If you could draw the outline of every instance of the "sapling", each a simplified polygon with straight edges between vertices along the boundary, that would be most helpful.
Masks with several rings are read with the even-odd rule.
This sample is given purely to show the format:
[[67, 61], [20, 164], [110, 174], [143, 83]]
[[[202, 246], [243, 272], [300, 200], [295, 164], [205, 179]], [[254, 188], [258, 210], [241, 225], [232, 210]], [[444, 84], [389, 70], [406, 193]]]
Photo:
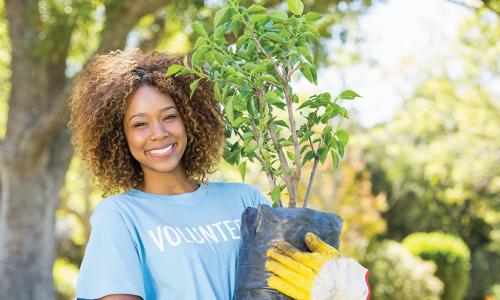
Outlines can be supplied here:
[[[304, 165], [312, 160], [313, 164], [302, 206], [307, 207], [315, 174], [319, 163], [323, 164], [330, 154], [336, 168], [344, 154], [349, 137], [348, 133], [333, 124], [333, 118], [347, 119], [349, 113], [338, 101], [343, 100], [352, 100], [360, 96], [352, 90], [345, 90], [334, 97], [328, 92], [318, 93], [303, 100], [293, 91], [292, 80], [299, 71], [310, 83], [317, 84], [317, 63], [310, 47], [321, 37], [315, 25], [323, 16], [314, 12], [303, 13], [304, 6], [301, 0], [288, 0], [288, 13], [280, 10], [269, 12], [262, 5], [254, 4], [249, 7], [242, 6], [239, 0], [229, 0], [226, 6], [217, 11], [214, 18], [214, 32], [209, 34], [201, 23], [196, 22], [191, 26], [198, 36], [190, 60], [186, 57], [183, 65], [173, 65], [167, 71], [167, 76], [193, 74], [199, 78], [190, 85], [192, 95], [201, 79], [209, 79], [213, 84], [214, 97], [223, 107], [223, 112], [227, 122], [224, 158], [228, 163], [238, 166], [243, 181], [245, 177], [247, 162], [258, 161], [267, 176], [273, 206], [282, 208], [281, 192], [287, 189], [289, 207], [296, 207], [298, 200], [297, 192]], [[236, 41], [229, 45], [229, 40]]]

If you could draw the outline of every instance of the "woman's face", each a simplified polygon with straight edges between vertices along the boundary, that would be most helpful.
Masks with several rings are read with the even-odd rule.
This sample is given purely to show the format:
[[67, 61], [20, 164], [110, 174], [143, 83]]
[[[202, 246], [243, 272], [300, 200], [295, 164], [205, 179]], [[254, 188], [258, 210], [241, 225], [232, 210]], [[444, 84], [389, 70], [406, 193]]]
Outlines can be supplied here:
[[163, 94], [155, 88], [150, 86], [144, 86], [137, 89], [134, 94], [130, 97], [124, 119], [124, 131], [131, 154], [141, 165], [145, 178], [148, 174], [157, 173], [169, 173], [174, 174], [178, 172], [185, 172], [181, 163], [181, 159], [186, 148], [187, 142], [187, 138], [184, 124], [172, 98], [168, 95]]

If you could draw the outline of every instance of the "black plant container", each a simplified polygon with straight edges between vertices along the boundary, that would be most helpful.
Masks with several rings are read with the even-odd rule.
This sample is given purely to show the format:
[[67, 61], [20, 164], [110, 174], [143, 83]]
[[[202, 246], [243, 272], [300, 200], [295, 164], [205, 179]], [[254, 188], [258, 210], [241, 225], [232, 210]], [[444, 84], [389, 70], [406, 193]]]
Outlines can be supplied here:
[[326, 242], [338, 249], [339, 245], [339, 238], [343, 222], [341, 218], [337, 215], [304, 208], [275, 208], [265, 205], [259, 205], [258, 208], [248, 208], [242, 213], [241, 234], [242, 239], [239, 254], [236, 278], [236, 285], [233, 300], [282, 300], [290, 298], [274, 290], [267, 287], [267, 279], [271, 274], [265, 270], [266, 250], [282, 239], [287, 241], [302, 251], [308, 251], [307, 247], [304, 242], [304, 238], [307, 232], [313, 232]]

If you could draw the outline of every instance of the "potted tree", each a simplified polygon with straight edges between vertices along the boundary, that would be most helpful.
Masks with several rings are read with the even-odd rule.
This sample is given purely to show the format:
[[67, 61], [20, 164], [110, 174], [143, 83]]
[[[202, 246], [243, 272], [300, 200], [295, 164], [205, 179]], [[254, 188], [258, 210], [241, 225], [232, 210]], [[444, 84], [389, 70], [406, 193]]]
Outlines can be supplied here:
[[[317, 66], [310, 47], [320, 36], [314, 24], [322, 17], [316, 12], [303, 13], [304, 6], [301, 0], [288, 0], [288, 11], [267, 12], [266, 8], [257, 4], [246, 7], [241, 5], [238, 0], [229, 0], [227, 5], [215, 13], [213, 34], [209, 35], [200, 23], [193, 23], [192, 28], [198, 35], [190, 60], [186, 57], [183, 65], [173, 65], [167, 71], [167, 76], [193, 74], [199, 78], [190, 85], [192, 94], [201, 79], [209, 79], [213, 84], [214, 96], [221, 105], [227, 122], [225, 160], [231, 164], [238, 166], [244, 181], [247, 163], [258, 161], [267, 177], [273, 207], [261, 206], [247, 209], [242, 216], [242, 240], [234, 299], [284, 299], [288, 297], [266, 288], [264, 263], [266, 259], [265, 252], [277, 240], [286, 240], [301, 250], [305, 250], [304, 237], [307, 231], [314, 232], [326, 242], [338, 248], [342, 219], [337, 215], [317, 211], [307, 208], [313, 181], [318, 164], [323, 164], [330, 154], [336, 168], [343, 156], [349, 137], [347, 132], [333, 125], [333, 118], [348, 118], [347, 110], [339, 104], [341, 100], [352, 100], [360, 96], [352, 90], [345, 90], [334, 97], [328, 92], [313, 95], [303, 101], [294, 93], [291, 83], [293, 76], [300, 72], [310, 83], [317, 84]], [[308, 175], [308, 184], [302, 208], [296, 208], [299, 201], [297, 193], [300, 177]], [[312, 161], [312, 173], [303, 175], [302, 167]], [[281, 196], [285, 190], [288, 194], [288, 208], [284, 208]]]

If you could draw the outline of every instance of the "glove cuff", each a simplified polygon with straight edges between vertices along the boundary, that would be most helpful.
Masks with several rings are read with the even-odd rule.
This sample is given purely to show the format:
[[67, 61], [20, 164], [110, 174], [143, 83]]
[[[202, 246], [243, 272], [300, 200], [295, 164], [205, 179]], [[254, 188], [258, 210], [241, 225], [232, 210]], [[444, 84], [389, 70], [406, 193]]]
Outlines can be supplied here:
[[344, 257], [339, 257], [341, 258], [332, 259], [326, 262], [324, 266], [320, 270], [311, 290], [311, 300], [364, 300], [369, 299], [370, 293], [368, 282], [367, 283], [368, 270], [352, 259]]

